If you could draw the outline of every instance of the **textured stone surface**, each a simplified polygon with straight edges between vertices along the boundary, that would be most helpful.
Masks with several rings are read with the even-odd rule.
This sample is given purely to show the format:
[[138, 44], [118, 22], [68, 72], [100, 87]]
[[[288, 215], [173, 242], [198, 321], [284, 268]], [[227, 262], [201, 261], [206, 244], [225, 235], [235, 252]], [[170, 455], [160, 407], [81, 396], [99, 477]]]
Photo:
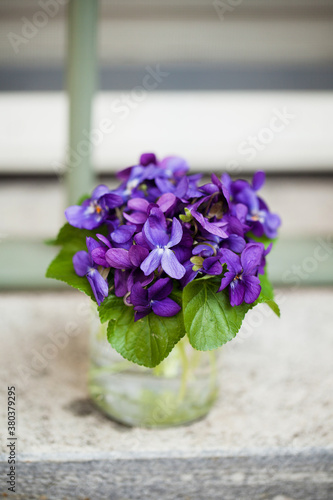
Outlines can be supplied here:
[[[207, 418], [188, 426], [162, 430], [130, 429], [113, 422], [97, 411], [89, 401], [86, 388], [86, 375], [88, 360], [89, 303], [77, 292], [15, 294], [0, 295], [1, 350], [0, 355], [1, 401], [5, 402], [7, 385], [16, 385], [18, 397], [18, 461], [17, 499], [41, 498], [54, 499], [76, 498], [105, 499], [197, 499], [201, 498], [295, 500], [327, 500], [333, 497], [330, 484], [333, 449], [332, 355], [333, 289], [277, 290], [283, 318], [275, 318], [265, 306], [258, 307], [248, 316], [238, 337], [222, 349], [220, 372], [221, 387], [219, 400]], [[7, 491], [2, 481], [7, 471], [6, 456], [6, 404], [1, 404], [1, 493]], [[60, 339], [60, 334], [66, 346], [57, 347], [54, 338]]]

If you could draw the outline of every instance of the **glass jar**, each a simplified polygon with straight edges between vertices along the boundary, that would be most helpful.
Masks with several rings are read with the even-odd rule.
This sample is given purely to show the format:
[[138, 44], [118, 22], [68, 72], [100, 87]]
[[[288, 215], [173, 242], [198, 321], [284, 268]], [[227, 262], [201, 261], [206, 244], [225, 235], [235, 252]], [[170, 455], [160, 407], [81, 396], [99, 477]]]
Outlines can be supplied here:
[[213, 351], [195, 351], [189, 343], [187, 336], [180, 340], [166, 359], [155, 368], [148, 368], [140, 366], [126, 360], [115, 351], [108, 342], [106, 335], [107, 324], [101, 325], [97, 316], [93, 320], [91, 332], [91, 341], [90, 364], [88, 380], [89, 393], [97, 406], [110, 417], [119, 422], [130, 426], [149, 427], [165, 427], [183, 424], [193, 421], [207, 414], [215, 400], [217, 395], [217, 353]]

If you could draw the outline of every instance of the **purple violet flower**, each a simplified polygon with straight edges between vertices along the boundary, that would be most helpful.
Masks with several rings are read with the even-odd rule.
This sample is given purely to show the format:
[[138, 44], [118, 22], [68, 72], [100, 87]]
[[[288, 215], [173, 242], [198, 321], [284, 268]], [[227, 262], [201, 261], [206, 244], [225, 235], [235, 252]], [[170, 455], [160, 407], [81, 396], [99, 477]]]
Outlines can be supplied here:
[[183, 230], [180, 222], [175, 218], [173, 218], [171, 232], [169, 236], [167, 232], [167, 225], [165, 217], [161, 209], [153, 207], [143, 229], [143, 235], [152, 250], [140, 266], [145, 275], [148, 275], [157, 269], [161, 265], [162, 269], [172, 278], [179, 279], [183, 277], [185, 273], [185, 269], [180, 263], [171, 248], [175, 246], [181, 241], [183, 234]]
[[226, 263], [228, 270], [222, 279], [218, 292], [229, 286], [230, 305], [235, 306], [239, 305], [244, 301], [249, 304], [254, 302], [260, 294], [261, 290], [260, 280], [256, 275], [262, 259], [263, 253], [263, 245], [255, 243], [249, 243], [243, 251], [240, 257], [228, 249], [221, 250], [220, 263]]
[[111, 194], [106, 185], [99, 185], [93, 192], [91, 198], [86, 200], [80, 205], [71, 206], [65, 210], [65, 215], [69, 223], [73, 226], [82, 229], [92, 230], [100, 226], [108, 218], [110, 210], [111, 210], [122, 205], [123, 201], [121, 197], [116, 194]]
[[154, 279], [154, 274], [150, 273], [147, 277], [140, 268], [141, 263], [145, 260], [149, 253], [149, 250], [139, 245], [134, 245], [128, 250], [121, 248], [112, 248], [106, 251], [105, 258], [109, 266], [115, 269], [114, 281], [115, 285], [115, 295], [121, 297], [131, 290], [134, 283], [139, 282], [143, 284], [144, 286], [150, 283]]
[[91, 287], [95, 297], [99, 306], [103, 302], [104, 298], [108, 296], [108, 285], [107, 280], [103, 278], [98, 270], [96, 265], [91, 255], [93, 250], [99, 246], [99, 243], [92, 238], [87, 236], [86, 240], [88, 252], [84, 251], [80, 251], [76, 253], [73, 257], [73, 264], [75, 272], [79, 276], [86, 276]]
[[141, 319], [147, 315], [152, 311], [159, 316], [170, 317], [175, 315], [182, 309], [177, 303], [168, 297], [172, 291], [173, 286], [172, 281], [168, 278], [164, 278], [156, 281], [150, 288], [146, 289], [138, 282], [134, 284], [131, 291], [130, 300], [134, 307], [135, 313], [135, 321]]

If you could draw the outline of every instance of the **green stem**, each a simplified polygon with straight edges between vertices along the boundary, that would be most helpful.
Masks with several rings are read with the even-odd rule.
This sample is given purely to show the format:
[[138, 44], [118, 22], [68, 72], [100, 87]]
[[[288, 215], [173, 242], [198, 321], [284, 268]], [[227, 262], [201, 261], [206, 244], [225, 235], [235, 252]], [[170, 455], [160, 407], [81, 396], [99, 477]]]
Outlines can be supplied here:
[[185, 396], [188, 379], [189, 371], [189, 364], [184, 345], [183, 338], [177, 345], [181, 357], [182, 363], [182, 372], [180, 388], [177, 400], [179, 405], [182, 401], [183, 401]]

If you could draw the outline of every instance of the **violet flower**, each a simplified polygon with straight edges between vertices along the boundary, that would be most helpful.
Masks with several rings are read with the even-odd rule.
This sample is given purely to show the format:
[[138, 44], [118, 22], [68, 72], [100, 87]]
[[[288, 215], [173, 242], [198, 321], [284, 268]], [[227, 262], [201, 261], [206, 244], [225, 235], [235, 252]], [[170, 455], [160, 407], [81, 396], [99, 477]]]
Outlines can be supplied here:
[[135, 321], [139, 320], [147, 315], [152, 311], [159, 316], [170, 317], [175, 315], [182, 309], [177, 303], [168, 297], [172, 291], [173, 286], [172, 281], [168, 278], [164, 278], [156, 281], [150, 288], [146, 289], [138, 282], [133, 285], [130, 296], [130, 300], [134, 307], [135, 313]]
[[226, 263], [228, 270], [222, 279], [218, 292], [229, 286], [230, 305], [234, 306], [240, 305], [244, 301], [249, 304], [254, 302], [260, 294], [261, 290], [260, 280], [256, 275], [262, 259], [263, 253], [263, 246], [256, 243], [250, 243], [244, 249], [240, 257], [228, 249], [221, 250], [221, 254], [220, 263]]
[[181, 241], [183, 233], [181, 223], [175, 218], [173, 218], [171, 232], [169, 236], [167, 232], [167, 224], [162, 210], [154, 207], [151, 211], [149, 216], [143, 228], [143, 235], [152, 250], [140, 266], [145, 275], [148, 275], [157, 269], [161, 265], [162, 269], [172, 278], [179, 279], [183, 277], [185, 273], [185, 269], [180, 263], [171, 248], [175, 246]]
[[139, 245], [134, 245], [128, 250], [121, 248], [112, 248], [106, 251], [105, 258], [109, 266], [115, 269], [114, 277], [115, 291], [116, 296], [121, 297], [131, 290], [134, 283], [139, 282], [145, 285], [149, 284], [154, 278], [154, 274], [150, 273], [147, 277], [140, 268], [141, 263], [145, 260], [149, 253], [149, 250]]
[[92, 238], [87, 236], [86, 240], [88, 252], [84, 251], [80, 251], [76, 253], [73, 257], [73, 264], [75, 272], [79, 276], [86, 276], [91, 287], [95, 297], [99, 306], [103, 302], [104, 298], [108, 296], [108, 285], [107, 280], [103, 278], [98, 270], [96, 265], [91, 255], [92, 251], [100, 244]]
[[73, 226], [82, 229], [92, 230], [100, 226], [108, 218], [110, 210], [111, 210], [122, 205], [123, 201], [121, 197], [116, 194], [111, 194], [106, 185], [99, 185], [93, 192], [91, 198], [86, 200], [80, 205], [71, 206], [65, 210], [65, 215], [69, 223]]

